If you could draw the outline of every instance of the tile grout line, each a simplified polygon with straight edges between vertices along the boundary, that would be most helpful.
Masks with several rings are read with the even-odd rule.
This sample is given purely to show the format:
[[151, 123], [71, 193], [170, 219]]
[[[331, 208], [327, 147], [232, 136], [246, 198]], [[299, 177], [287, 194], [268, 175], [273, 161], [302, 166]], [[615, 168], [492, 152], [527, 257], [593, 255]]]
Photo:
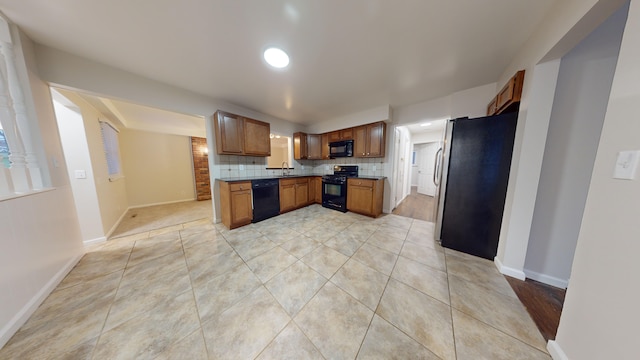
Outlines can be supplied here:
[[139, 241], [135, 240], [129, 250], [129, 255], [126, 262], [125, 266], [122, 270], [122, 274], [117, 285], [116, 290], [110, 303], [109, 308], [105, 317], [97, 339], [92, 351], [90, 359], [94, 358], [102, 337], [104, 333], [103, 334], [108, 319], [116, 299], [118, 293], [127, 268], [136, 243]]

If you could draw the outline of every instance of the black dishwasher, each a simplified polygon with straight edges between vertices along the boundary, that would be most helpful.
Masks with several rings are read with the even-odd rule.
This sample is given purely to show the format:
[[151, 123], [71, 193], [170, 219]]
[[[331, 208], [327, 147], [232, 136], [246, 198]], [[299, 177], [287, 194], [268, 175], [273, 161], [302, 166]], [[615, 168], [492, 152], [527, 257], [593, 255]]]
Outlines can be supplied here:
[[254, 223], [279, 215], [280, 208], [279, 201], [279, 179], [262, 179], [260, 180], [252, 180], [253, 206], [253, 218], [252, 222]]

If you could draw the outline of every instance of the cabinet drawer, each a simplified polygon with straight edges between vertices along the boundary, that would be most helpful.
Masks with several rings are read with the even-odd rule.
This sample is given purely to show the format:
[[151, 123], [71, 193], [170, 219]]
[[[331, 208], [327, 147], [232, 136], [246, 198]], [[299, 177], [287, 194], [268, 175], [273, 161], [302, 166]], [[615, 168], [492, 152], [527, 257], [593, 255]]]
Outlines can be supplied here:
[[280, 179], [279, 185], [281, 186], [285, 186], [292, 185], [296, 184], [297, 180], [298, 179], [291, 178], [293, 179]]
[[348, 185], [366, 187], [373, 188], [375, 183], [375, 180], [365, 179], [348, 179]]
[[251, 188], [251, 183], [249, 182], [244, 182], [240, 183], [233, 183], [229, 184], [229, 188], [231, 192], [236, 191], [250, 190]]

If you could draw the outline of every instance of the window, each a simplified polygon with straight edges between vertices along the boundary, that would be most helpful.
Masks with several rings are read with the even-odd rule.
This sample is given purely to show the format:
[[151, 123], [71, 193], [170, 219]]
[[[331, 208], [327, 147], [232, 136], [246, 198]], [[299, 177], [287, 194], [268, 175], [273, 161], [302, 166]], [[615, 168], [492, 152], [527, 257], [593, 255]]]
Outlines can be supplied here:
[[120, 160], [118, 136], [118, 132], [111, 124], [101, 121], [100, 124], [102, 139], [108, 168], [109, 178], [110, 180], [114, 180], [122, 176]]
[[33, 97], [28, 86], [28, 77], [20, 65], [25, 65], [25, 60], [20, 51], [15, 51], [9, 22], [0, 13], [0, 105], [5, 111], [0, 112], [0, 198], [7, 199], [17, 195], [22, 195], [43, 190], [45, 186], [46, 168], [45, 162], [38, 158], [38, 151], [41, 145], [33, 140], [33, 135], [38, 129], [36, 119], [32, 118], [28, 110], [33, 108]]
[[416, 153], [418, 152], [414, 151], [412, 153], [412, 159], [411, 163], [412, 165], [416, 165]]
[[9, 153], [9, 149], [4, 132], [4, 131], [1, 124], [0, 125], [0, 167], [9, 168], [10, 168]]

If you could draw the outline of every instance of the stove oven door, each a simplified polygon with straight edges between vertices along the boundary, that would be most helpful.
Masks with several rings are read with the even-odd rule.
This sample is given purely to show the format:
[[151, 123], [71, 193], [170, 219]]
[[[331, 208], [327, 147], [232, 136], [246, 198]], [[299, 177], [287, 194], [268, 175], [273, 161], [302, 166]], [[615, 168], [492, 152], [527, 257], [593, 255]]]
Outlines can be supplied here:
[[333, 182], [329, 180], [323, 180], [323, 184], [322, 203], [323, 207], [325, 207], [338, 210], [343, 212], [347, 212], [346, 205], [346, 190], [347, 186], [346, 182]]

